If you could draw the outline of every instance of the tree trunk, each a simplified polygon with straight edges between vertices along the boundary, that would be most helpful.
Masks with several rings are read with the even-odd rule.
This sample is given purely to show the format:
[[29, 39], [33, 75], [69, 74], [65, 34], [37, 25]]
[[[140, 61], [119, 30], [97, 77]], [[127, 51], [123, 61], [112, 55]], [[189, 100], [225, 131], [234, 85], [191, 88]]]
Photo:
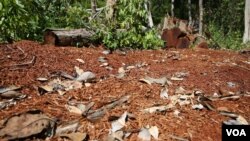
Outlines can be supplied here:
[[92, 13], [92, 17], [96, 14], [97, 10], [96, 11], [97, 7], [96, 0], [91, 0], [91, 5]]
[[171, 0], [171, 16], [174, 17], [174, 0]]
[[203, 29], [203, 0], [199, 0], [199, 34], [202, 35]]
[[243, 43], [246, 43], [250, 41], [250, 0], [246, 0], [245, 3], [245, 27], [243, 39]]
[[76, 29], [72, 30], [62, 29], [46, 29], [44, 35], [44, 44], [48, 44], [60, 46], [79, 46], [88, 45], [94, 42], [93, 40], [94, 34], [94, 32], [86, 30], [87, 29]]
[[188, 9], [189, 21], [188, 26], [191, 26], [192, 22], [191, 8], [191, 0], [188, 0]]
[[144, 5], [146, 10], [148, 14], [148, 25], [151, 29], [152, 28], [154, 24], [153, 25], [153, 21], [151, 11], [151, 2], [149, 1], [145, 1]]
[[106, 5], [107, 9], [106, 14], [106, 19], [108, 20], [112, 20], [114, 15], [115, 9], [114, 9], [116, 4], [116, 0], [107, 0]]

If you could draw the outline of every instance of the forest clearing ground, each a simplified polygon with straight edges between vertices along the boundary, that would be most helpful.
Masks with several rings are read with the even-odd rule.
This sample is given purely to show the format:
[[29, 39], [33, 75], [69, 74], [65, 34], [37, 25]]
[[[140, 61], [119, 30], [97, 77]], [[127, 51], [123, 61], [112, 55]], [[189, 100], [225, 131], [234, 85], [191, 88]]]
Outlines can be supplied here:
[[[170, 134], [191, 140], [221, 140], [221, 123], [229, 118], [207, 109], [197, 110], [192, 109], [191, 104], [182, 106], [177, 105], [175, 110], [157, 113], [142, 113], [141, 110], [157, 105], [169, 104], [169, 100], [161, 99], [160, 94], [162, 86], [155, 84], [150, 85], [138, 81], [146, 76], [157, 78], [165, 76], [173, 83], [168, 86], [169, 95], [175, 95], [175, 91], [178, 87], [182, 87], [189, 91], [199, 90], [203, 91], [205, 95], [211, 96], [222, 91], [231, 92], [235, 94], [250, 92], [250, 54], [241, 54], [237, 52], [197, 48], [193, 49], [129, 50], [125, 54], [115, 51], [108, 55], [103, 54], [104, 48], [100, 47], [79, 48], [71, 47], [56, 47], [48, 45], [42, 45], [36, 42], [30, 41], [21, 41], [16, 43], [8, 45], [0, 45], [0, 86], [6, 86], [13, 85], [22, 86], [21, 92], [27, 94], [29, 98], [19, 101], [15, 105], [0, 111], [0, 120], [8, 117], [14, 114], [34, 109], [39, 109], [51, 117], [59, 119], [60, 123], [79, 119], [79, 115], [72, 114], [63, 106], [71, 99], [78, 101], [91, 101], [95, 102], [94, 108], [98, 108], [108, 103], [125, 95], [131, 96], [128, 102], [111, 110], [101, 119], [93, 123], [87, 120], [84, 117], [80, 118], [82, 127], [78, 130], [88, 133], [91, 140], [97, 139], [101, 139], [110, 132], [111, 125], [108, 119], [111, 116], [120, 116], [126, 111], [134, 114], [136, 119], [131, 121], [126, 125], [125, 129], [138, 129], [148, 125], [153, 126], [157, 126], [160, 134], [158, 139], [167, 140], [171, 140]], [[62, 96], [55, 92], [50, 94], [46, 94], [39, 96], [36, 88], [45, 83], [35, 80], [39, 77], [44, 77], [48, 78], [57, 72], [62, 71], [73, 75], [75, 65], [87, 72], [88, 70], [96, 74], [98, 81], [87, 87], [66, 92], [66, 94]], [[241, 97], [237, 100], [220, 100], [211, 102], [215, 109], [223, 107], [230, 111], [238, 114], [242, 116], [248, 121], [250, 121], [250, 97]], [[145, 64], [144, 66], [131, 68], [122, 79], [111, 76], [118, 74], [118, 69], [124, 65], [129, 66], [134, 66], [140, 64]], [[171, 77], [179, 72], [185, 72], [189, 74], [182, 80], [178, 81], [172, 81]], [[36, 57], [35, 62], [29, 66], [22, 66], [18, 69], [12, 64], [21, 64], [25, 62], [29, 62], [34, 55]], [[105, 57], [108, 63], [109, 69], [102, 67], [102, 63], [98, 62], [98, 57]], [[137, 140], [137, 133], [130, 135], [129, 140]], [[176, 108], [180, 113], [178, 117], [174, 113]], [[85, 63], [78, 62], [76, 59], [82, 59]]]

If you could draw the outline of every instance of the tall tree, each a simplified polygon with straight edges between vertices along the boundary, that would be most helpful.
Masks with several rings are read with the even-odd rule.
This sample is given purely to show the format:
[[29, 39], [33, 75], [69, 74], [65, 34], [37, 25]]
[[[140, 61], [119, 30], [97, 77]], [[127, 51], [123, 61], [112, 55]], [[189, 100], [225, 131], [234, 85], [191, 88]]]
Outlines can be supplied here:
[[91, 4], [92, 14], [93, 17], [96, 13], [98, 11], [96, 9], [97, 7], [96, 0], [91, 0]]
[[154, 25], [153, 22], [153, 20], [151, 12], [152, 5], [150, 0], [146, 1], [145, 1], [144, 5], [147, 12], [148, 20], [148, 25], [151, 29]]
[[191, 26], [192, 21], [191, 8], [191, 0], [188, 0], [188, 12], [189, 20], [189, 24], [187, 25]]
[[113, 19], [114, 14], [115, 10], [116, 0], [107, 0], [106, 5], [107, 8], [105, 9], [107, 9], [106, 14], [106, 19], [110, 20]]
[[171, 16], [174, 17], [174, 1], [176, 0], [171, 0]]
[[250, 41], [250, 0], [245, 0], [245, 27], [243, 39], [243, 43], [246, 43]]
[[199, 0], [199, 34], [202, 35], [203, 29], [203, 0]]

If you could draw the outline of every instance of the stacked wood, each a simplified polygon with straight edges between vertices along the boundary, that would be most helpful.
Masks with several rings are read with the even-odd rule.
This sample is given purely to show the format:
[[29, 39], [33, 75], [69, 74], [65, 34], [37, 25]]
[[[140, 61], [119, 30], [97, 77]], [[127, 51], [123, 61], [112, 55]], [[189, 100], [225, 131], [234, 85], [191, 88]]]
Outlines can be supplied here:
[[44, 44], [49, 44], [59, 46], [81, 46], [88, 45], [91, 43], [93, 43], [94, 32], [86, 30], [87, 29], [75, 29], [71, 30], [65, 29], [46, 29], [44, 33]]
[[187, 48], [191, 46], [192, 45], [203, 48], [208, 48], [208, 45], [205, 39], [203, 40], [200, 39], [204, 39], [199, 36], [199, 34], [195, 34], [193, 28], [188, 26], [188, 21], [170, 17], [166, 17], [164, 20], [164, 24], [163, 27], [164, 27], [161, 38], [166, 42], [166, 48]]

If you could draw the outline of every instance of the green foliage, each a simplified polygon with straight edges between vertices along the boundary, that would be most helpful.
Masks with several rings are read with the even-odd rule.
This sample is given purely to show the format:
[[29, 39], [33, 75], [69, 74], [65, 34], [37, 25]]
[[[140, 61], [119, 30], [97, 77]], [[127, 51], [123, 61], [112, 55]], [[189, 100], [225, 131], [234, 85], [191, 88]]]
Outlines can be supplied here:
[[221, 47], [219, 48], [229, 49], [238, 50], [243, 48], [242, 41], [242, 36], [240, 32], [238, 31], [230, 31], [226, 34], [224, 34], [224, 30], [220, 28], [219, 28], [213, 24], [210, 24], [208, 28], [209, 32], [211, 33], [211, 37], [210, 46], [212, 48], [216, 48]]
[[162, 22], [164, 16], [168, 13], [170, 13], [170, 9], [171, 5], [170, 1], [166, 0], [151, 0], [152, 5], [151, 9], [153, 17], [154, 24], [158, 24]]
[[102, 39], [103, 42], [108, 48], [113, 49], [126, 47], [131, 48], [150, 49], [161, 47], [164, 43], [157, 37], [157, 33], [155, 29], [148, 29], [146, 28], [147, 22], [147, 17], [146, 15], [147, 13], [144, 7], [144, 0], [130, 1], [132, 0], [118, 0], [116, 6], [116, 10], [115, 15], [112, 21], [108, 21], [108, 27], [104, 27], [100, 34], [99, 34]]
[[80, 28], [88, 26], [87, 24], [90, 16], [92, 16], [79, 4], [73, 6], [69, 6], [67, 10], [66, 15], [65, 21], [64, 21], [67, 27], [76, 28]]
[[205, 23], [206, 27], [211, 34], [212, 37], [214, 41], [218, 43], [220, 47], [230, 49], [234, 49], [234, 50], [243, 48], [242, 39], [244, 28], [244, 1], [240, 0], [233, 0], [235, 1], [227, 0], [222, 0], [214, 1], [210, 0], [208, 1], [204, 1], [205, 8], [204, 13], [205, 11]]
[[51, 1], [45, 0], [1, 0], [0, 3], [0, 42], [5, 41], [9, 41], [22, 39], [26, 39], [41, 40], [42, 38], [43, 30], [49, 27], [50, 28], [76, 28], [85, 27], [88, 22], [88, 18], [90, 15], [86, 10], [86, 8], [90, 8], [90, 2], [85, 0], [49, 0]]
[[204, 17], [206, 17], [204, 22], [208, 24], [213, 23], [215, 27], [216, 26], [221, 29], [224, 34], [226, 34], [232, 31], [238, 31], [242, 33], [243, 35], [244, 25], [244, 0], [233, 0], [235, 1], [229, 0], [218, 0], [214, 1], [210, 0], [208, 1], [204, 1], [205, 9], [204, 11], [205, 13]]
[[[98, 38], [109, 48], [113, 49], [125, 47], [136, 48], [156, 48], [162, 46], [163, 42], [157, 37], [157, 30], [146, 27], [148, 21], [144, 5], [145, 0], [118, 0], [115, 9], [115, 17], [111, 20], [105, 20], [104, 9], [96, 16], [94, 20], [90, 20], [91, 14], [91, 10], [90, 1], [82, 0], [0, 0], [0, 42], [5, 41], [9, 41], [23, 39], [42, 40], [43, 31], [47, 28], [90, 28], [94, 30], [98, 33]], [[209, 30], [213, 39], [212, 44], [217, 42], [222, 48], [238, 49], [242, 47], [242, 39], [244, 27], [244, 0], [238, 0], [232, 1], [228, 0], [206, 0], [204, 3], [204, 21], [205, 29]], [[153, 19], [155, 25], [159, 24], [167, 12], [169, 14], [171, 1], [169, 0], [157, 0], [159, 1], [150, 0], [151, 4]], [[175, 14], [178, 18], [187, 19], [188, 15], [187, 0], [175, 0]], [[192, 0], [192, 13], [193, 19], [197, 20], [199, 16], [198, 7], [198, 0]], [[106, 0], [97, 0], [98, 7], [104, 7], [106, 3]]]
[[18, 32], [20, 31], [27, 26], [26, 20], [28, 17], [27, 11], [25, 11], [24, 7], [25, 6], [21, 4], [19, 0], [2, 0], [0, 3], [0, 7], [1, 11], [0, 16], [0, 29], [1, 33], [0, 40], [6, 40], [10, 41], [11, 39], [18, 38]]

